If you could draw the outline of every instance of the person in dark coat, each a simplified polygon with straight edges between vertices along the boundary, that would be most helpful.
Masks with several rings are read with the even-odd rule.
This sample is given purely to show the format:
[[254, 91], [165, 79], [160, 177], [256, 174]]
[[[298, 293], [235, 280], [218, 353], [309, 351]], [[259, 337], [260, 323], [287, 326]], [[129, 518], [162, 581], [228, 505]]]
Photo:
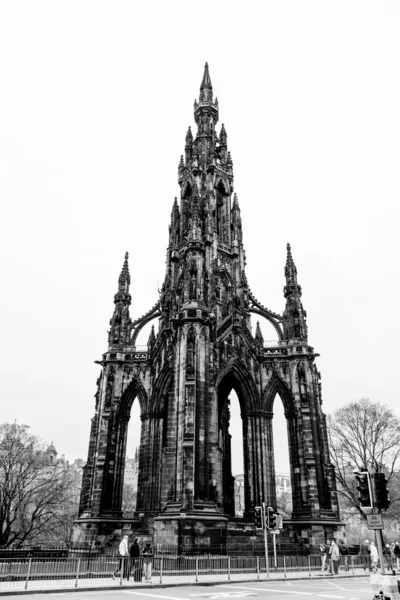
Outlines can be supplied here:
[[134, 581], [141, 581], [141, 577], [138, 575], [141, 574], [139, 556], [140, 558], [140, 551], [139, 540], [136, 536], [133, 543], [130, 548], [130, 573], [134, 573]]
[[343, 557], [344, 570], [347, 571], [349, 571], [348, 561], [349, 551], [347, 546], [345, 542], [343, 540], [340, 546], [340, 553]]
[[372, 570], [371, 566], [370, 551], [370, 542], [369, 540], [365, 540], [365, 542], [361, 544], [360, 549], [360, 553], [362, 560], [364, 570], [368, 570], [367, 569], [370, 571]]
[[400, 570], [400, 543], [398, 542], [395, 543], [394, 552], [396, 560], [396, 565], [398, 570]]

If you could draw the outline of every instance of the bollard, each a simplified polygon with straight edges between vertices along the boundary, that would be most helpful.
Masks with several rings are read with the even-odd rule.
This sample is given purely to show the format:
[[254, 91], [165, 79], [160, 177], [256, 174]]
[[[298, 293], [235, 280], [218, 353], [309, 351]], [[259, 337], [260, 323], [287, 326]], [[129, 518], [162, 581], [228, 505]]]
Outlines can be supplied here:
[[160, 584], [162, 584], [163, 565], [163, 556], [161, 556], [160, 561]]
[[229, 576], [231, 575], [230, 570], [230, 557], [228, 557], [227, 562], [228, 577], [228, 581], [230, 581], [231, 577]]
[[197, 584], [198, 581], [199, 565], [199, 559], [200, 558], [196, 557], [196, 567], [195, 580]]
[[25, 584], [25, 589], [29, 588], [28, 587], [28, 583], [31, 569], [31, 565], [32, 559], [31, 557], [29, 560], [27, 572]]
[[283, 556], [283, 561], [284, 573], [284, 577], [287, 578], [286, 567], [286, 558], [287, 557]]
[[354, 560], [353, 555], [350, 556], [351, 562], [352, 573], [354, 576]]
[[257, 557], [256, 560], [256, 568], [257, 576], [257, 580], [259, 580], [260, 574], [259, 561], [259, 557]]
[[308, 555], [308, 565], [309, 575], [311, 578], [311, 568], [310, 559], [310, 555]]
[[78, 558], [77, 567], [75, 583], [75, 588], [79, 587], [78, 586], [78, 582], [79, 576], [80, 564], [81, 560], [82, 559]]

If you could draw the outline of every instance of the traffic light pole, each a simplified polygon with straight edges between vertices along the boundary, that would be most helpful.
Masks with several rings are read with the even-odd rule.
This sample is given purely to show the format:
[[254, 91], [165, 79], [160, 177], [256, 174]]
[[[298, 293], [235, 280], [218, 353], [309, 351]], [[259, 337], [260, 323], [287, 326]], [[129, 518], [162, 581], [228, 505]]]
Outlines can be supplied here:
[[265, 550], [266, 570], [267, 577], [269, 577], [269, 562], [268, 549], [267, 528], [267, 518], [266, 507], [265, 502], [262, 503], [263, 517], [264, 541]]
[[[376, 529], [375, 531], [376, 541], [377, 539], [378, 551], [380, 560], [381, 574], [385, 576], [385, 566], [383, 550], [383, 535], [381, 529]], [[373, 508], [373, 513], [378, 515], [378, 511], [376, 507], [376, 500], [375, 481], [373, 475], [368, 468], [368, 477], [370, 485], [371, 493], [372, 491], [371, 497]]]

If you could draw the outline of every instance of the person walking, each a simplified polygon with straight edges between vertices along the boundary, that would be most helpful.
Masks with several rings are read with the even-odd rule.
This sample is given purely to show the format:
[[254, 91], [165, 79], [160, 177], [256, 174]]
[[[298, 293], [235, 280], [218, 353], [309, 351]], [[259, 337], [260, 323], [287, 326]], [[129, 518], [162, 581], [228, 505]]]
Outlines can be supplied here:
[[331, 546], [331, 561], [333, 568], [333, 573], [334, 575], [338, 574], [340, 556], [339, 549], [337, 545], [334, 541], [332, 541]]
[[324, 543], [321, 543], [320, 546], [321, 566], [321, 571], [322, 575], [324, 573], [327, 556], [327, 549]]
[[394, 551], [395, 544], [394, 543], [392, 544], [386, 544], [384, 553], [386, 558], [388, 571], [392, 571], [392, 574], [395, 575], [396, 573], [394, 569], [396, 563]]
[[343, 561], [344, 569], [345, 571], [349, 571], [348, 561], [349, 553], [348, 547], [345, 542], [346, 541], [342, 541], [340, 548], [340, 553], [343, 557]]
[[378, 552], [374, 542], [370, 542], [370, 552], [371, 566], [371, 570], [376, 573], [377, 572], [378, 556]]
[[145, 578], [145, 583], [152, 583], [151, 577], [152, 575], [152, 571], [153, 551], [150, 543], [146, 543], [146, 545], [142, 553], [143, 562], [143, 566]]
[[134, 581], [141, 581], [142, 577], [142, 572], [139, 559], [140, 555], [139, 539], [136, 536], [133, 543], [130, 548], [129, 555], [130, 553], [130, 573], [132, 573], [133, 571]]
[[125, 535], [119, 545], [119, 563], [118, 567], [112, 577], [114, 581], [118, 573], [122, 573], [125, 578], [127, 575], [127, 562], [128, 562], [127, 558], [129, 554], [128, 551], [128, 535]]
[[370, 549], [370, 544], [369, 540], [365, 540], [365, 542], [361, 544], [360, 549], [360, 554], [362, 563], [364, 570], [364, 571], [368, 569], [370, 572], [371, 570]]

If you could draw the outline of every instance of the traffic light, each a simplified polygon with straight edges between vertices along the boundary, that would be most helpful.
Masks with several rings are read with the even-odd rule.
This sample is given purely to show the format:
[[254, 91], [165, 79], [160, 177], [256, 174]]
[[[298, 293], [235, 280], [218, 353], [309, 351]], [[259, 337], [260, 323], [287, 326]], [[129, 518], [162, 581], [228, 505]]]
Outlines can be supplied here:
[[280, 514], [276, 515], [276, 528], [278, 529], [282, 529], [283, 527], [283, 518]]
[[387, 509], [390, 504], [390, 500], [388, 496], [389, 492], [387, 487], [388, 481], [384, 473], [374, 473], [373, 478], [374, 476], [375, 494], [375, 504], [378, 509]]
[[365, 508], [372, 508], [372, 502], [370, 490], [369, 478], [369, 474], [367, 472], [363, 472], [355, 475], [356, 480], [358, 481], [358, 485], [356, 489], [359, 491], [359, 495], [358, 500], [361, 506]]
[[269, 507], [267, 509], [268, 516], [267, 521], [267, 525], [269, 529], [275, 529], [276, 527], [276, 515], [274, 509], [275, 508]]
[[260, 506], [256, 506], [255, 509], [255, 517], [254, 515], [255, 521], [255, 528], [258, 529], [263, 529], [263, 508]]

